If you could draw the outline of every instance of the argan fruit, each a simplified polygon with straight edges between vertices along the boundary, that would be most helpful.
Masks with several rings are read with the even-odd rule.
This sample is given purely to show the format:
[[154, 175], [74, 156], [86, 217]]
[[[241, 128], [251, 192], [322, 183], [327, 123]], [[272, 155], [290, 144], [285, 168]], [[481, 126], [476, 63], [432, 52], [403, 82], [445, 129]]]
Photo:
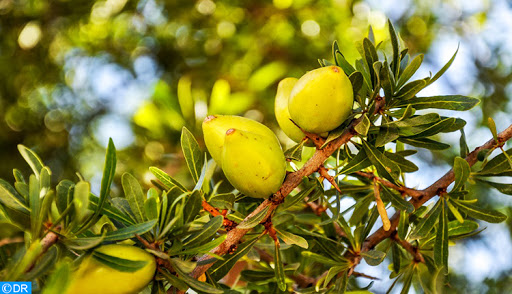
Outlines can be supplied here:
[[222, 168], [227, 179], [234, 187], [247, 196], [258, 198], [265, 198], [278, 191], [286, 175], [286, 161], [282, 150], [275, 137], [263, 136], [259, 134], [232, 128], [226, 132], [222, 156]]
[[263, 136], [271, 138], [279, 145], [278, 139], [270, 129], [264, 125], [260, 123], [250, 119], [238, 116], [226, 115], [210, 115], [203, 120], [202, 127], [204, 136], [204, 140], [207, 148], [212, 157], [219, 166], [222, 166], [222, 152], [226, 131], [232, 128], [235, 128], [239, 130], [246, 131]]
[[352, 113], [353, 99], [353, 89], [350, 81], [341, 68], [336, 66], [329, 66], [316, 69], [308, 72], [299, 79], [292, 89], [289, 100], [289, 112], [292, 119], [296, 123], [303, 129], [309, 132], [319, 134], [333, 130], [340, 125]]
[[290, 120], [290, 114], [288, 108], [288, 103], [292, 89], [299, 79], [293, 78], [285, 78], [279, 82], [275, 99], [275, 113], [276, 119], [280, 127], [287, 136], [295, 142], [300, 143], [305, 136], [303, 132]]
[[78, 268], [72, 275], [72, 279], [68, 288], [67, 293], [80, 294], [96, 294], [100, 293], [121, 294], [138, 293], [152, 281], [156, 268], [156, 262], [154, 256], [144, 250], [134, 246], [126, 245], [111, 244], [98, 247], [95, 251], [114, 257], [146, 263], [142, 268], [133, 271], [128, 268], [123, 271], [112, 268], [96, 259], [90, 255], [84, 258]]

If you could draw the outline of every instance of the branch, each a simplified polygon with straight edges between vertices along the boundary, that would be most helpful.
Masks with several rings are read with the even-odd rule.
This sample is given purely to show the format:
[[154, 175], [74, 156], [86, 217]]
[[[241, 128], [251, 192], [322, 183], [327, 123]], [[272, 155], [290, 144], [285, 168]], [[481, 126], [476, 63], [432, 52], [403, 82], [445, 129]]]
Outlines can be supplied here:
[[[350, 123], [341, 136], [334, 140], [326, 144], [325, 148], [318, 149], [314, 154], [302, 168], [292, 173], [288, 174], [279, 190], [268, 199], [264, 200], [255, 210], [243, 220], [247, 220], [253, 217], [267, 207], [269, 207], [268, 213], [260, 223], [265, 223], [273, 212], [289, 193], [301, 183], [303, 177], [306, 177], [317, 171], [323, 164], [326, 159], [344, 144], [348, 142], [356, 133], [353, 128], [362, 120], [362, 116]], [[241, 239], [250, 229], [241, 229], [238, 226], [228, 232], [225, 241], [209, 252], [218, 255], [223, 255], [227, 253], [229, 249], [238, 244]], [[197, 279], [200, 276], [214, 264], [212, 262], [204, 265], [198, 265], [192, 272], [190, 276]], [[376, 97], [376, 103], [375, 112], [378, 112], [385, 104], [385, 99], [381, 97]], [[212, 259], [210, 255], [206, 254], [198, 259], [198, 264], [208, 259]]]
[[[420, 207], [426, 202], [435, 196], [445, 191], [450, 184], [454, 181], [455, 175], [452, 168], [448, 172], [431, 185], [425, 189], [420, 191], [424, 194], [416, 198], [412, 198], [409, 202], [416, 208]], [[396, 228], [399, 222], [400, 216], [400, 212], [398, 211], [390, 218], [391, 225], [391, 229], [387, 231], [382, 227], [380, 228], [366, 239], [363, 245], [361, 252], [366, 252], [372, 249], [383, 240], [389, 237], [396, 232]], [[479, 147], [475, 148], [465, 159], [471, 167], [478, 161], [477, 156], [480, 151], [486, 149], [490, 149], [496, 146], [497, 142], [493, 139], [491, 139]], [[504, 142], [512, 138], [512, 124], [499, 134], [498, 135], [498, 142]], [[357, 266], [362, 258], [360, 254], [353, 259], [353, 267]]]
[[398, 233], [397, 235], [396, 233], [391, 236], [392, 240], [393, 240], [399, 244], [411, 254], [416, 262], [420, 262], [425, 263], [425, 261], [421, 253], [419, 252], [418, 247], [413, 246], [408, 242], [399, 238]]

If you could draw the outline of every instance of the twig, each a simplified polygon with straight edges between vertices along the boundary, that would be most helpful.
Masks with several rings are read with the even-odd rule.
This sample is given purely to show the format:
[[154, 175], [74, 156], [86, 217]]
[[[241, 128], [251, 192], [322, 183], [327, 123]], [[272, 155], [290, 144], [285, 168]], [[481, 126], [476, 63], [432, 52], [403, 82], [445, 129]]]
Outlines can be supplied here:
[[404, 193], [414, 198], [422, 197], [425, 193], [422, 191], [410, 188], [403, 186], [399, 186], [392, 183], [385, 179], [384, 179], [374, 175], [376, 174], [369, 172], [363, 172], [359, 171], [354, 173], [358, 174], [357, 175], [365, 177], [372, 180], [376, 179], [378, 182], [387, 187], [398, 191], [403, 194]]
[[323, 165], [321, 166], [320, 166], [318, 171], [323, 178], [327, 179], [332, 186], [340, 193], [342, 193], [333, 176], [329, 175], [327, 168], [326, 169]]
[[352, 274], [353, 275], [357, 277], [362, 277], [367, 278], [373, 280], [380, 280], [379, 278], [375, 277], [362, 273], [354, 271]]
[[415, 262], [420, 262], [425, 263], [425, 261], [422, 255], [419, 251], [418, 247], [413, 246], [408, 242], [399, 238], [398, 234], [394, 233], [390, 238], [399, 244], [410, 253], [413, 257]]
[[24, 238], [20, 237], [16, 237], [12, 238], [8, 238], [2, 239], [0, 241], [0, 247], [4, 246], [5, 245], [16, 243], [20, 243], [24, 242]]
[[210, 213], [214, 217], [219, 215], [223, 216], [223, 224], [227, 231], [231, 230], [232, 229], [237, 226], [237, 223], [233, 221], [226, 218], [226, 214], [224, 213], [219, 212], [216, 208], [210, 205], [207, 201], [203, 200], [202, 203], [202, 205], [203, 209]]

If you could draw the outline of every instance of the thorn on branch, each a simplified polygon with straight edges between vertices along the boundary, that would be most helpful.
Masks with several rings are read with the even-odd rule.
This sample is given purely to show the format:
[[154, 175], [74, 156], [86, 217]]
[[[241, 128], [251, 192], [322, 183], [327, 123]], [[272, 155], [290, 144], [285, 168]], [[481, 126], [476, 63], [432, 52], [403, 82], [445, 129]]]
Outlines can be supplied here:
[[229, 231], [236, 227], [238, 224], [235, 222], [226, 218], [227, 212], [228, 211], [224, 209], [222, 213], [218, 211], [215, 207], [211, 206], [207, 201], [203, 200], [202, 202], [202, 206], [204, 210], [210, 213], [214, 217], [219, 215], [223, 216], [223, 224], [227, 232], [228, 231]]
[[327, 179], [336, 190], [340, 193], [342, 193], [333, 176], [329, 175], [327, 168], [326, 169], [323, 165], [321, 166], [320, 166], [318, 170], [322, 178], [323, 178]]
[[316, 147], [317, 149], [321, 149], [321, 148], [325, 142], [325, 139], [318, 135], [307, 131], [302, 128], [295, 122], [291, 119], [289, 120], [302, 131], [309, 140], [311, 140]]
[[410, 243], [405, 240], [400, 239], [395, 231], [391, 236], [392, 240], [399, 244], [413, 256], [414, 260], [414, 262], [419, 263], [419, 262], [424, 263], [425, 263], [425, 261], [422, 255], [419, 251], [419, 248], [411, 245]]

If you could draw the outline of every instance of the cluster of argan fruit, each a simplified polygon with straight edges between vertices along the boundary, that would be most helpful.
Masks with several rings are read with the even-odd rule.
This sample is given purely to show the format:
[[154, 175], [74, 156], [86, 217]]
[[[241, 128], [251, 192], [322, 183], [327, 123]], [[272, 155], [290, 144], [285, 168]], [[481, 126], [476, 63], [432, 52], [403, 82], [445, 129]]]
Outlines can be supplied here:
[[[269, 128], [262, 124], [244, 117], [232, 116], [211, 115], [206, 118], [202, 124], [205, 143], [211, 155], [217, 164], [221, 166], [228, 181], [238, 190], [248, 196], [258, 198], [265, 198], [278, 191], [286, 174], [286, 160], [277, 137]], [[351, 82], [340, 67], [330, 66], [313, 70], [303, 75], [300, 79], [292, 78], [286, 78], [279, 83], [275, 102], [275, 113], [278, 123], [285, 134], [297, 143], [301, 142], [305, 136], [302, 130], [323, 136], [340, 125], [352, 113], [353, 99], [353, 92]]]

